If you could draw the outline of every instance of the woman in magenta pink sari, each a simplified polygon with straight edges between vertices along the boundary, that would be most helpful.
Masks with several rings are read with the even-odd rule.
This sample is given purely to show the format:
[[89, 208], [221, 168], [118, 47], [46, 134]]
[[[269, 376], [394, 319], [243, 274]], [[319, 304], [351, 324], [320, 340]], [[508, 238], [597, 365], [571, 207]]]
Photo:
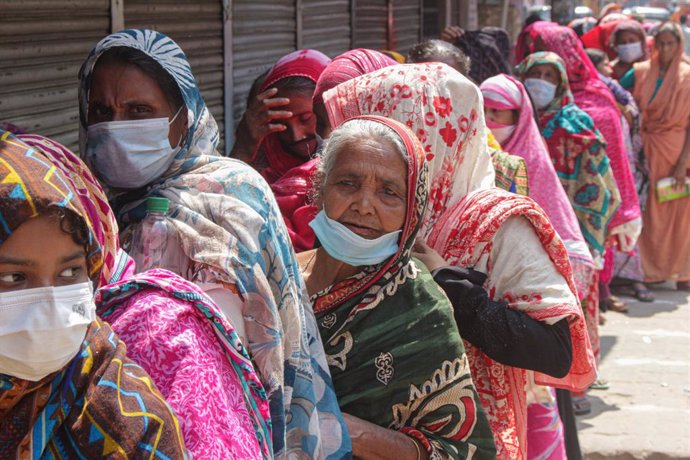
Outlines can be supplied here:
[[75, 155], [60, 144], [40, 136], [21, 135], [23, 142], [44, 152], [71, 182], [86, 212], [105, 255], [101, 281], [96, 300], [98, 315], [109, 323], [123, 341], [127, 343], [128, 356], [147, 371], [179, 418], [186, 447], [195, 459], [237, 458], [256, 459], [272, 458], [270, 416], [266, 395], [245, 349], [231, 325], [215, 304], [195, 285], [167, 271], [157, 270], [135, 275], [132, 260], [119, 248], [117, 223], [102, 189], [85, 164]]

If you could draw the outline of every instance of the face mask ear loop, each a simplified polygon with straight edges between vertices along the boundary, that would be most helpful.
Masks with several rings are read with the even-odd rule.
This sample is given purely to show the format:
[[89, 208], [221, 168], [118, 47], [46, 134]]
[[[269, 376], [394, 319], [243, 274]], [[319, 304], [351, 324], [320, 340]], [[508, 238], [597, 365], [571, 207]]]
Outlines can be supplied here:
[[[182, 111], [182, 109], [186, 107], [186, 105], [182, 104], [171, 120], [169, 122], [169, 126], [171, 126]], [[185, 133], [183, 132], [177, 144], [174, 148], [180, 147], [185, 137]]]

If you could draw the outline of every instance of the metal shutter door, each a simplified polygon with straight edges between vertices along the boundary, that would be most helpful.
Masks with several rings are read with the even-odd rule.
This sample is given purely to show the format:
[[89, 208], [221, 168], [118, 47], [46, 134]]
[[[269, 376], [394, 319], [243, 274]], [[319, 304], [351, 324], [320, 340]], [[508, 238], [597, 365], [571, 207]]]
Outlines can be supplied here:
[[124, 0], [124, 19], [126, 28], [146, 28], [159, 31], [171, 37], [182, 48], [189, 60], [195, 77], [203, 98], [218, 124], [221, 136], [221, 144], [218, 150], [223, 151], [224, 127], [224, 110], [223, 99], [224, 95], [223, 52], [223, 17], [221, 0], [201, 0], [180, 2], [172, 0]]
[[421, 31], [421, 6], [419, 1], [415, 0], [395, 0], [394, 5], [395, 45], [396, 50], [406, 56], [409, 49], [420, 41]]
[[351, 37], [351, 25], [350, 2], [342, 0], [301, 0], [302, 30], [301, 48], [309, 48], [316, 49], [332, 57], [336, 56], [350, 49]]
[[17, 0], [3, 2], [0, 18], [0, 113], [0, 120], [14, 123], [28, 132], [44, 135], [56, 140], [73, 150], [78, 150], [78, 71], [89, 52], [98, 41], [109, 33], [110, 21], [110, 0]]
[[388, 9], [387, 0], [355, 0], [355, 15], [353, 35], [353, 48], [367, 48], [377, 50], [387, 49], [387, 31]]
[[238, 123], [246, 107], [246, 97], [255, 78], [268, 69], [281, 57], [295, 50], [296, 42], [295, 0], [239, 0], [232, 3], [232, 30], [233, 80], [234, 101], [233, 108], [235, 124]]

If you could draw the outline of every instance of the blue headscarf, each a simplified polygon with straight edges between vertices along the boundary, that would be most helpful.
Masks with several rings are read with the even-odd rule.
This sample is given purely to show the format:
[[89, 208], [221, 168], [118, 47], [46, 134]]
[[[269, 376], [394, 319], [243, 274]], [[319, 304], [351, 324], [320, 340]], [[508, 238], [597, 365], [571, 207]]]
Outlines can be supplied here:
[[151, 30], [124, 30], [100, 40], [80, 70], [80, 91], [81, 153], [85, 152], [88, 105], [92, 73], [97, 60], [106, 50], [115, 47], [128, 47], [142, 51], [161, 65], [176, 81], [186, 105], [189, 129], [183, 146], [165, 175], [132, 199], [126, 194], [114, 198], [119, 201], [119, 219], [127, 225], [123, 238], [135, 230], [146, 196], [163, 196], [171, 201], [170, 219], [177, 231], [183, 251], [194, 263], [192, 281], [199, 283], [217, 283], [236, 291], [244, 300], [243, 313], [249, 349], [269, 398], [275, 455], [279, 458], [288, 453], [306, 458], [339, 459], [349, 457], [351, 450], [350, 440], [334, 392], [323, 347], [287, 231], [269, 186], [257, 172], [242, 162], [219, 156], [215, 150], [218, 140], [218, 129], [201, 96], [184, 53], [169, 37]]

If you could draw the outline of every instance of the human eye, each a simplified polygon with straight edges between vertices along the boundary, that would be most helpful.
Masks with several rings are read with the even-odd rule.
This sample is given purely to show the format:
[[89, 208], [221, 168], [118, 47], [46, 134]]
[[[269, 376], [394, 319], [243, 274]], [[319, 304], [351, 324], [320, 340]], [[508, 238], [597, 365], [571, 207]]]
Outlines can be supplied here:
[[131, 112], [136, 115], [141, 116], [146, 115], [152, 113], [152, 111], [151, 107], [141, 104], [137, 104], [139, 105], [136, 105], [131, 108]]
[[22, 282], [26, 279], [25, 275], [19, 272], [11, 272], [7, 273], [0, 273], [0, 283], [4, 285], [10, 285]]
[[61, 278], [65, 278], [72, 279], [78, 278], [83, 272], [84, 268], [80, 266], [73, 266], [75, 267], [70, 267], [65, 269], [60, 272], [58, 276]]

